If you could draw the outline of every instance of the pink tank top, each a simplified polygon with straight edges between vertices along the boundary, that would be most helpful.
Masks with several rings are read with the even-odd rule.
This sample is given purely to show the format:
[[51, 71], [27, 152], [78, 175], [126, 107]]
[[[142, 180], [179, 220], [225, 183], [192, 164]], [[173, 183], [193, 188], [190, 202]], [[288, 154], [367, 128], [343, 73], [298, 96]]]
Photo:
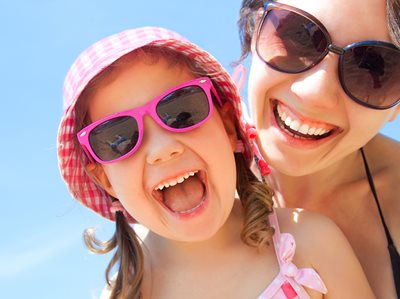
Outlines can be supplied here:
[[306, 268], [298, 269], [292, 262], [295, 252], [296, 246], [295, 241], [292, 235], [288, 233], [281, 233], [279, 227], [278, 221], [275, 211], [269, 217], [270, 224], [275, 230], [273, 237], [273, 241], [277, 258], [279, 264], [280, 270], [278, 274], [265, 290], [259, 295], [257, 299], [310, 299], [310, 297], [304, 288], [304, 286], [317, 291], [326, 295], [327, 290], [322, 280], [315, 270], [311, 268]]

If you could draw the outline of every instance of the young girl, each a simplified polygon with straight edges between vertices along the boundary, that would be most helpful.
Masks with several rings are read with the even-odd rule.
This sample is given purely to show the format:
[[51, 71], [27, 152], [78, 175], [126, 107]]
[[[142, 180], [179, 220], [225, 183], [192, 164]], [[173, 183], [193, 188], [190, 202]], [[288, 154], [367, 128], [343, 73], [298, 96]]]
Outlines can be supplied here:
[[[102, 253], [117, 249], [106, 272], [111, 291], [110, 298], [276, 298], [374, 298], [360, 267], [342, 233], [326, 218], [299, 210], [273, 210], [270, 189], [256, 179], [249, 168], [253, 155], [251, 138], [255, 137], [251, 128], [244, 129], [240, 120], [240, 97], [228, 74], [212, 56], [177, 34], [161, 28], [145, 27], [122, 32], [106, 38], [93, 45], [80, 55], [71, 68], [65, 81], [65, 112], [61, 121], [58, 137], [58, 154], [61, 173], [72, 195], [87, 207], [116, 223], [116, 233], [110, 241], [103, 243], [97, 240], [89, 230], [85, 235], [86, 243], [92, 251]], [[150, 230], [142, 243], [129, 223], [139, 222]], [[115, 265], [119, 266], [115, 280], [110, 281], [109, 274]], [[240, 197], [235, 199], [235, 190]]]
[[400, 143], [380, 134], [379, 131], [386, 122], [394, 120], [400, 111], [400, 9], [399, 0], [341, 0], [331, 1], [309, 0], [262, 1], [258, 0], [243, 0], [240, 19], [243, 55], [253, 54], [248, 89], [248, 99], [251, 106], [253, 121], [259, 133], [261, 152], [271, 166], [271, 174], [267, 179], [275, 191], [276, 202], [279, 206], [304, 208], [326, 214], [340, 227], [350, 242], [363, 267], [377, 297], [387, 299], [400, 298]]

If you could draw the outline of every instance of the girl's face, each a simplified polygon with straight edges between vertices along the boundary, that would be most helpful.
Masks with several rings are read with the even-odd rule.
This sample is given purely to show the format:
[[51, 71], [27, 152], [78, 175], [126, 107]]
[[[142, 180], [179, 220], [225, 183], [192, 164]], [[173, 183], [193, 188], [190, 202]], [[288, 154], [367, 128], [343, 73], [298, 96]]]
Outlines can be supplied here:
[[[338, 75], [338, 54], [330, 53], [318, 64], [307, 71], [297, 74], [288, 74], [276, 71], [266, 65], [257, 55], [253, 40], [252, 51], [252, 63], [248, 89], [252, 115], [258, 130], [263, 154], [273, 167], [286, 174], [298, 176], [312, 173], [331, 165], [363, 146], [375, 135], [386, 122], [395, 118], [400, 109], [399, 105], [387, 110], [374, 110], [357, 104], [348, 97], [341, 86]], [[343, 0], [331, 1], [309, 0], [283, 0], [278, 2], [299, 8], [311, 14], [323, 23], [331, 36], [333, 44], [343, 47], [356, 41], [371, 40], [390, 41], [386, 23], [385, 0]], [[291, 132], [279, 126], [278, 114], [284, 121], [290, 116], [289, 126], [296, 122]], [[305, 138], [299, 138], [298, 131], [309, 135]], [[315, 137], [326, 133], [325, 137]], [[308, 134], [312, 127], [312, 135]]]
[[[156, 233], [167, 238], [182, 241], [199, 241], [208, 239], [216, 233], [225, 222], [233, 206], [236, 182], [235, 162], [233, 154], [233, 145], [224, 127], [224, 122], [215, 108], [211, 118], [199, 127], [183, 133], [175, 133], [167, 131], [161, 127], [147, 114], [144, 118], [144, 135], [139, 149], [131, 157], [106, 165], [96, 165], [92, 172], [107, 192], [119, 199], [125, 208], [137, 221]], [[113, 113], [135, 108], [144, 105], [165, 91], [187, 81], [194, 79], [193, 75], [181, 66], [171, 66], [161, 58], [156, 62], [136, 61], [119, 70], [114, 80], [101, 86], [90, 100], [89, 115], [93, 122]]]

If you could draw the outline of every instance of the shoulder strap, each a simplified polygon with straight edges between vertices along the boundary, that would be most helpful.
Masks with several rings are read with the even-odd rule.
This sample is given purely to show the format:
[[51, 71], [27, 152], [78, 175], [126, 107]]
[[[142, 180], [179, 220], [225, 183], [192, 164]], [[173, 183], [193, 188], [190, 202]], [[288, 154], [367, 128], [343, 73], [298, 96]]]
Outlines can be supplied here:
[[276, 257], [278, 261], [280, 268], [282, 264], [281, 258], [280, 260], [279, 252], [280, 240], [281, 234], [278, 220], [275, 208], [274, 208], [272, 213], [268, 216], [270, 225], [274, 228], [274, 233], [272, 237], [275, 251]]
[[271, 226], [273, 227], [275, 231], [273, 236], [274, 242], [279, 240], [280, 234], [281, 234], [278, 220], [275, 208], [273, 208], [273, 212], [272, 213], [268, 215], [270, 227]]
[[372, 193], [376, 203], [380, 217], [382, 223], [385, 231], [386, 237], [388, 241], [388, 245], [393, 245], [393, 241], [384, 219], [383, 215], [379, 202], [376, 190], [372, 176], [367, 161], [363, 148], [360, 148], [364, 164], [364, 166], [369, 184]]

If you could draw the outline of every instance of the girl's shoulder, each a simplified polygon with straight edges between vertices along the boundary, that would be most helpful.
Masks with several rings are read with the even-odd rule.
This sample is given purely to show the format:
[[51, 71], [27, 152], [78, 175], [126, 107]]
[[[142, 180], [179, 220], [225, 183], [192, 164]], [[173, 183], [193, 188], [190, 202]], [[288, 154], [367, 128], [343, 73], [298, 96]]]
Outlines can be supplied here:
[[328, 217], [319, 213], [302, 209], [277, 208], [276, 213], [279, 224], [280, 233], [288, 233], [292, 235], [296, 244], [296, 254], [298, 262], [305, 265], [323, 265], [326, 259], [329, 259], [331, 254], [353, 255], [353, 251], [350, 244], [344, 234], [336, 224]]
[[360, 264], [355, 255], [348, 241], [342, 232], [331, 219], [321, 214], [301, 209], [276, 208], [276, 213], [279, 224], [281, 234], [288, 233], [292, 235], [295, 242], [295, 255], [293, 260], [295, 265], [300, 269], [313, 268], [320, 276], [328, 289], [328, 293], [327, 298], [338, 298], [342, 299], [359, 298], [375, 298], [368, 283]]
[[303, 248], [309, 250], [316, 250], [329, 244], [333, 245], [337, 242], [342, 243], [343, 240], [347, 241], [342, 232], [332, 220], [326, 216], [319, 213], [297, 208], [275, 208], [275, 212], [278, 220], [281, 233], [288, 233], [292, 234], [300, 251]]

